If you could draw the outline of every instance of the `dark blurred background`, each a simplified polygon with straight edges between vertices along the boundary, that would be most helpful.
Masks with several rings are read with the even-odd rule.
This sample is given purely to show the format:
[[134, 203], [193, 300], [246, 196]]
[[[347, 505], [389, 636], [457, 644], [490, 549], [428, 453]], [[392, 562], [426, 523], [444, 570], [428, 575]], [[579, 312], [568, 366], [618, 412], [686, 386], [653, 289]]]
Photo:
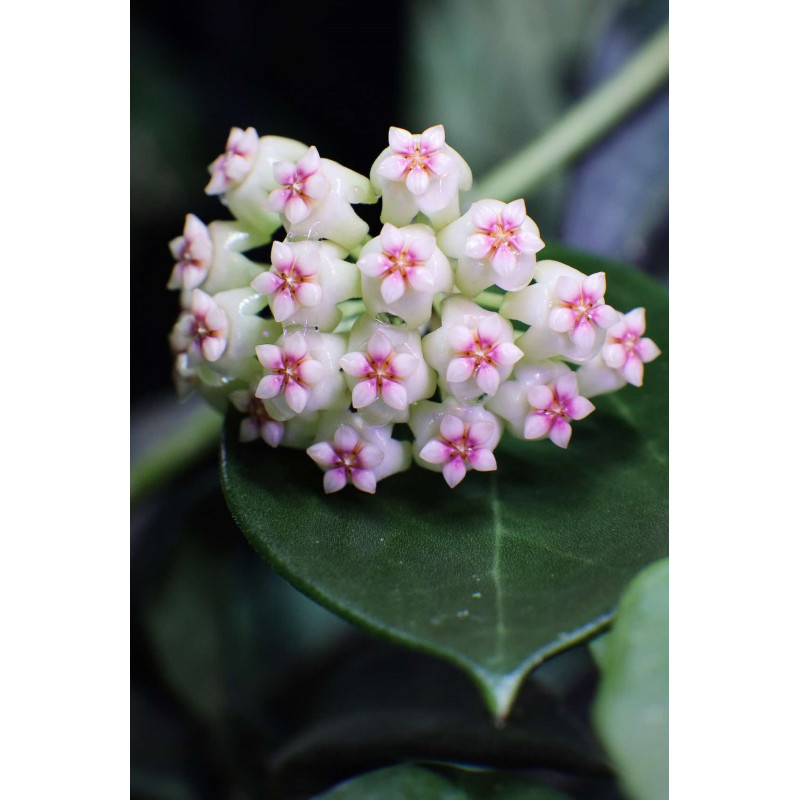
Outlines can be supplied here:
[[[172, 398], [167, 334], [177, 314], [177, 297], [164, 288], [172, 266], [166, 243], [181, 232], [185, 213], [194, 212], [205, 221], [228, 216], [216, 199], [205, 197], [206, 165], [222, 151], [230, 126], [254, 126], [260, 134], [279, 134], [317, 145], [322, 154], [366, 174], [393, 124], [417, 131], [442, 121], [450, 143], [469, 161], [476, 179], [545, 130], [579, 98], [619, 67], [667, 18], [667, 0], [418, 0], [288, 3], [198, 0], [194, 3], [135, 3], [132, 8], [132, 448], [135, 452], [159, 419], [166, 428], [178, 405]], [[577, 797], [617, 797], [617, 791], [591, 736], [586, 709], [596, 675], [586, 652], [567, 653], [530, 680], [503, 736], [491, 727], [471, 684], [450, 666], [369, 639], [309, 601], [271, 573], [246, 544], [226, 513], [212, 459], [134, 509], [132, 540], [132, 764], [134, 798], [305, 797], [363, 769], [407, 758], [443, 759], [532, 771]], [[667, 89], [663, 89], [569, 168], [551, 177], [525, 200], [546, 241], [557, 240], [636, 265], [664, 282], [667, 275]]]

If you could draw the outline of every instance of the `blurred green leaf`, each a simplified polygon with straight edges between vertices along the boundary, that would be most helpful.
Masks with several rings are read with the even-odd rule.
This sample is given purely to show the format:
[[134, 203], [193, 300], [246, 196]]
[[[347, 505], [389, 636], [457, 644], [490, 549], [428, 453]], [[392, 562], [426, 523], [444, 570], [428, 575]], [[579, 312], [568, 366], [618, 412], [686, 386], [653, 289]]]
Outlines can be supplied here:
[[648, 368], [645, 387], [597, 398], [597, 411], [579, 425], [567, 452], [543, 442], [503, 441], [498, 452], [498, 472], [487, 474], [471, 473], [455, 492], [419, 467], [382, 483], [375, 497], [348, 490], [329, 497], [322, 493], [320, 471], [304, 453], [240, 444], [237, 416], [229, 416], [223, 442], [223, 485], [231, 511], [253, 547], [297, 587], [333, 611], [379, 635], [446, 659], [464, 668], [481, 689], [493, 715], [504, 718], [527, 671], [547, 658], [595, 634], [608, 624], [620, 591], [642, 567], [665, 555], [667, 547], [667, 303], [665, 290], [628, 268], [575, 251], [550, 247], [545, 256], [564, 259], [586, 273], [605, 270], [608, 276], [607, 300], [622, 310], [646, 304], [651, 334], [665, 354]]
[[597, 730], [617, 767], [623, 783], [636, 800], [665, 800], [668, 796], [668, 560], [664, 559], [643, 571], [631, 584], [622, 597], [614, 627], [606, 637], [599, 663], [602, 676], [594, 711]]
[[321, 800], [567, 800], [564, 794], [526, 779], [488, 771], [469, 771], [452, 768], [441, 768], [437, 771], [419, 766], [406, 764], [374, 771], [349, 780], [318, 796]]

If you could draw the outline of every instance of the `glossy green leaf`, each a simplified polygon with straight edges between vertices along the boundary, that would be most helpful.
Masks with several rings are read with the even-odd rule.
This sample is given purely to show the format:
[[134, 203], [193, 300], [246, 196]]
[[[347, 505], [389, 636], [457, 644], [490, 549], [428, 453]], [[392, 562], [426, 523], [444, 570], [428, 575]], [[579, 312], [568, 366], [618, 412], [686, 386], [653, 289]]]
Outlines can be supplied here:
[[506, 437], [497, 451], [499, 470], [493, 473], [470, 473], [457, 490], [450, 490], [439, 475], [417, 468], [382, 482], [375, 497], [349, 489], [328, 497], [322, 491], [321, 473], [305, 453], [237, 442], [238, 419], [232, 413], [224, 431], [222, 461], [223, 486], [231, 512], [254, 548], [298, 588], [335, 612], [377, 634], [446, 659], [463, 667], [481, 688], [490, 710], [503, 720], [526, 673], [542, 661], [606, 627], [623, 588], [644, 566], [667, 554], [667, 298], [664, 289], [626, 267], [563, 248], [548, 247], [545, 256], [565, 261], [586, 272], [607, 271], [607, 300], [623, 312], [640, 305], [647, 307], [648, 333], [662, 347], [663, 355], [646, 369], [645, 385], [596, 399], [597, 411], [577, 424], [567, 452], [547, 442], [524, 442]]
[[440, 768], [436, 770], [408, 764], [370, 772], [347, 781], [318, 796], [319, 800], [501, 800], [567, 800], [566, 796], [548, 787], [538, 785], [528, 779], [510, 776], [490, 771], [468, 771], [455, 768]]
[[623, 783], [636, 800], [665, 800], [668, 796], [668, 563], [666, 559], [649, 567], [631, 583], [620, 601], [618, 616], [611, 632], [606, 636], [599, 661], [602, 677], [594, 710], [597, 730], [615, 763]]

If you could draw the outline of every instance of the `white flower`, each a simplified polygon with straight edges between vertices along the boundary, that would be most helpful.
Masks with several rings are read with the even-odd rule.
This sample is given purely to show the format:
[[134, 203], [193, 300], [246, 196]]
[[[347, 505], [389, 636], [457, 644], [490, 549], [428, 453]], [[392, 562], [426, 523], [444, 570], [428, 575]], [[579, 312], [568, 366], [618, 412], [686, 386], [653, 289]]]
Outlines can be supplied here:
[[311, 147], [297, 159], [276, 162], [273, 166], [274, 189], [270, 193], [265, 206], [268, 210], [278, 214], [290, 238], [330, 239], [351, 252], [368, 233], [368, 226], [356, 213], [352, 207], [353, 203], [374, 203], [377, 199], [367, 178], [332, 161], [320, 158], [316, 147]]
[[536, 284], [506, 295], [499, 312], [504, 316], [530, 325], [529, 330], [516, 341], [528, 359], [538, 360], [559, 356], [578, 363], [588, 361], [598, 353], [603, 344], [607, 330], [619, 321], [620, 314], [604, 302], [605, 273], [599, 272], [588, 276], [569, 266], [556, 261], [548, 260], [537, 263], [534, 272]]
[[455, 283], [463, 293], [473, 297], [494, 283], [507, 291], [516, 291], [528, 285], [532, 279], [536, 261], [536, 253], [544, 247], [538, 228], [531, 218], [527, 216], [524, 199], [507, 204], [494, 200], [482, 200], [473, 204], [469, 212], [439, 232], [437, 240], [444, 253], [458, 262]]
[[419, 327], [427, 323], [431, 317], [433, 298], [438, 293], [452, 290], [452, 270], [446, 257], [437, 247], [432, 229], [422, 224], [410, 225], [399, 229], [390, 224], [385, 224], [379, 236], [366, 243], [362, 249], [357, 264], [362, 274], [362, 292], [366, 308], [373, 316], [386, 311], [403, 319], [409, 327]]
[[472, 185], [472, 174], [464, 159], [451, 147], [445, 144], [445, 133], [443, 125], [436, 125], [425, 130], [422, 134], [414, 135], [402, 128], [392, 127], [389, 131], [389, 146], [378, 156], [371, 169], [370, 178], [383, 200], [381, 220], [399, 226], [408, 225], [420, 211], [428, 218], [434, 228], [439, 229], [459, 216], [459, 190], [467, 191]]
[[325, 473], [323, 484], [326, 493], [337, 492], [350, 483], [363, 492], [373, 494], [379, 480], [409, 468], [411, 461], [410, 444], [391, 439], [392, 425], [372, 426], [366, 423], [360, 415], [346, 411], [342, 412], [324, 412], [321, 417], [316, 443], [307, 449], [307, 453]]
[[406, 327], [383, 324], [365, 315], [356, 322], [350, 334], [347, 353], [340, 360], [348, 385], [352, 391], [352, 405], [368, 423], [381, 425], [390, 422], [406, 422], [409, 405], [434, 393], [436, 386], [435, 372], [424, 362], [419, 333]]
[[355, 297], [360, 293], [360, 273], [355, 265], [342, 259], [347, 255], [343, 248], [329, 242], [308, 241], [304, 242], [273, 242], [271, 254], [271, 267], [269, 271], [260, 273], [251, 283], [252, 288], [269, 298], [269, 306], [276, 321], [287, 324], [316, 327], [323, 331], [333, 331], [343, 317], [337, 306], [339, 302]]
[[442, 404], [423, 401], [413, 407], [409, 423], [415, 436], [413, 449], [415, 461], [421, 466], [432, 471], [442, 472], [448, 485], [453, 488], [461, 482], [469, 469], [483, 472], [496, 470], [497, 466], [493, 451], [499, 442], [502, 434], [502, 425], [494, 415], [480, 406], [461, 407], [452, 401]]
[[485, 394], [491, 396], [497, 392], [498, 388], [510, 375], [514, 364], [522, 358], [523, 352], [513, 343], [514, 331], [509, 322], [496, 313], [488, 311], [462, 296], [454, 295], [443, 301], [441, 308], [442, 326], [423, 338], [422, 345], [426, 360], [439, 374], [443, 391], [456, 397], [463, 402], [473, 401]]
[[274, 344], [267, 344], [256, 346], [256, 355], [265, 372], [257, 387], [255, 395], [265, 401], [267, 410], [273, 418], [279, 421], [287, 420], [299, 414], [326, 409], [346, 408], [349, 404], [349, 396], [339, 366], [339, 361], [345, 351], [345, 336], [337, 334], [297, 331], [285, 334]]

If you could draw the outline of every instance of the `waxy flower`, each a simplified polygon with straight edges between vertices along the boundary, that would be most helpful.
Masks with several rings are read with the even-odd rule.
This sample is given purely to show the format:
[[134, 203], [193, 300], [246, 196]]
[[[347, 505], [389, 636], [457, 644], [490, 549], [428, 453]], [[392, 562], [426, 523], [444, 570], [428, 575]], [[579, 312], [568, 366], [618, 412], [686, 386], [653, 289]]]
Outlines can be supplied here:
[[203, 361], [214, 362], [220, 359], [227, 345], [229, 323], [224, 310], [218, 307], [213, 298], [198, 288], [191, 292], [191, 307], [181, 315], [173, 329], [170, 338], [170, 344], [174, 354], [186, 353], [188, 367], [194, 366]]
[[410, 425], [416, 437], [414, 447], [415, 459], [422, 467], [443, 473], [445, 480], [451, 488], [460, 483], [470, 469], [481, 471], [491, 471], [497, 468], [493, 451], [499, 442], [503, 428], [495, 416], [479, 406], [464, 408], [449, 404], [421, 402], [413, 408], [410, 419]]
[[389, 422], [406, 422], [409, 405], [434, 393], [436, 385], [435, 372], [424, 362], [419, 333], [403, 327], [383, 324], [364, 315], [353, 327], [348, 346], [349, 352], [341, 358], [340, 363], [346, 375], [346, 380], [352, 391], [352, 404], [370, 424], [385, 424]]
[[532, 279], [536, 262], [536, 253], [544, 247], [538, 228], [531, 218], [527, 216], [524, 200], [520, 199], [508, 204], [493, 200], [484, 200], [474, 203], [468, 213], [439, 232], [436, 240], [444, 253], [458, 262], [455, 283], [463, 293], [473, 297], [494, 283], [507, 291], [516, 291], [528, 285]]
[[429, 219], [434, 228], [440, 228], [459, 216], [459, 190], [469, 190], [472, 182], [471, 171], [462, 157], [445, 142], [445, 131], [441, 124], [426, 129], [422, 134], [415, 135], [402, 128], [392, 127], [389, 131], [389, 147], [382, 152], [371, 167], [370, 178], [383, 197], [381, 221], [406, 226], [420, 212]]
[[306, 450], [308, 454], [324, 472], [323, 486], [326, 493], [332, 493], [341, 490], [349, 482], [358, 489], [371, 494], [375, 492], [377, 481], [408, 468], [411, 461], [409, 444], [391, 439], [391, 426], [369, 426], [357, 415], [350, 412], [322, 414], [317, 442]]
[[567, 265], [554, 261], [537, 262], [534, 272], [536, 284], [505, 296], [500, 312], [505, 317], [527, 323], [531, 327], [517, 342], [528, 358], [535, 360], [558, 356], [580, 363], [590, 360], [598, 353], [605, 339], [606, 331], [620, 320], [620, 314], [604, 302], [605, 273], [597, 273], [587, 276]]
[[466, 298], [455, 295], [444, 300], [441, 308], [442, 326], [422, 339], [424, 357], [439, 373], [443, 390], [464, 402], [471, 401], [483, 395], [494, 395], [502, 382], [510, 376], [514, 364], [523, 357], [523, 351], [514, 344], [514, 331], [509, 322], [496, 313], [485, 310]]
[[283, 421], [302, 413], [328, 408], [346, 408], [349, 400], [339, 368], [339, 360], [344, 353], [344, 337], [336, 334], [295, 332], [284, 335], [274, 344], [259, 345], [256, 349], [256, 356], [266, 373], [259, 383], [255, 394], [264, 401], [268, 411], [273, 418]]
[[452, 270], [446, 257], [437, 247], [433, 229], [419, 224], [398, 228], [388, 223], [383, 226], [380, 236], [369, 241], [362, 249], [357, 265], [362, 274], [362, 287], [364, 302], [369, 312], [374, 315], [385, 312], [398, 316], [411, 327], [419, 327], [430, 319], [434, 294], [452, 290]]
[[246, 415], [240, 424], [239, 435], [240, 441], [247, 442], [255, 441], [260, 438], [273, 448], [277, 448], [282, 441], [284, 430], [284, 423], [273, 419], [268, 412], [262, 400], [256, 396], [253, 391], [245, 389], [231, 392], [230, 401], [236, 409]]
[[524, 439], [539, 439], [547, 437], [560, 447], [566, 448], [571, 436], [570, 421], [582, 419], [594, 410], [593, 404], [579, 393], [577, 375], [563, 362], [543, 361], [518, 367], [515, 373], [515, 379], [504, 384], [498, 394], [486, 405], [490, 410], [507, 421], [511, 434]]
[[276, 242], [272, 245], [270, 270], [259, 274], [251, 283], [252, 288], [269, 298], [269, 306], [277, 322], [317, 327], [324, 331], [332, 331], [340, 322], [342, 315], [337, 307], [338, 303], [358, 295], [360, 276], [356, 266], [343, 260], [346, 254], [343, 248], [328, 242]]
[[643, 382], [643, 365], [654, 360], [660, 355], [661, 351], [652, 339], [642, 337], [646, 328], [644, 308], [637, 308], [627, 313], [619, 323], [608, 330], [606, 341], [601, 351], [605, 363], [611, 368], [620, 370], [627, 382], [635, 386], [641, 386]]
[[599, 355], [578, 370], [578, 377], [581, 390], [586, 396], [590, 397], [618, 390], [628, 384], [641, 387], [643, 380], [643, 365], [652, 361], [660, 355], [660, 350], [653, 340], [643, 337], [645, 330], [645, 308], [637, 308], [627, 313], [619, 323], [608, 330], [605, 343]]
[[351, 207], [351, 203], [371, 203], [377, 200], [367, 178], [332, 161], [320, 158], [317, 149], [312, 146], [300, 157], [293, 161], [278, 161], [273, 166], [273, 175], [276, 188], [271, 191], [264, 206], [267, 210], [278, 214], [290, 238], [330, 239], [350, 251], [360, 243], [368, 231], [368, 226]]
[[224, 152], [208, 167], [211, 179], [205, 189], [206, 194], [213, 195], [222, 194], [235, 185], [243, 181], [252, 168], [254, 163], [259, 144], [258, 135], [253, 127], [249, 127], [245, 130], [234, 126], [230, 132]]
[[169, 244], [170, 250], [176, 262], [166, 288], [190, 290], [199, 287], [207, 276], [213, 253], [213, 247], [208, 228], [199, 218], [192, 214], [186, 214], [183, 235], [175, 238]]

